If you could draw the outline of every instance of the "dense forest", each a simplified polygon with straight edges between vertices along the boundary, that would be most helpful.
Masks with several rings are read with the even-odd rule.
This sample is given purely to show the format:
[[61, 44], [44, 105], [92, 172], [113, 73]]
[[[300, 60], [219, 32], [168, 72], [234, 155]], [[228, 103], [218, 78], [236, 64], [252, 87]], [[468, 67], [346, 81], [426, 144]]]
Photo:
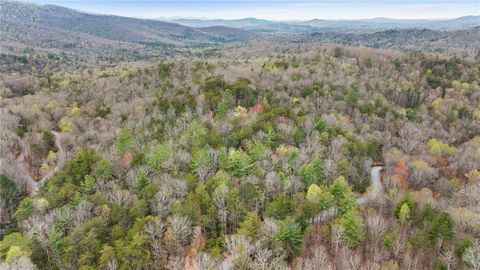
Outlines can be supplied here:
[[0, 269], [393, 269], [480, 269], [480, 61], [471, 47], [465, 55], [444, 41], [445, 50], [406, 51], [323, 43], [318, 36], [312, 40], [268, 38], [249, 42], [195, 47], [190, 53], [170, 55], [139, 62], [127, 62], [119, 58], [93, 59], [54, 50], [3, 48], [0, 60]]

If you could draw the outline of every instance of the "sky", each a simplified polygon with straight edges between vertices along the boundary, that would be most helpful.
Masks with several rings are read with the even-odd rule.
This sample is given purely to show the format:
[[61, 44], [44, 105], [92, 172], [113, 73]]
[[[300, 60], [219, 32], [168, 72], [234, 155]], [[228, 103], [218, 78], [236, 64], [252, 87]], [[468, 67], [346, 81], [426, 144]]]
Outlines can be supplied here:
[[144, 0], [137, 1], [128, 0], [31, 0], [27, 2], [42, 4], [54, 4], [92, 13], [116, 15], [141, 18], [187, 18], [220, 19], [235, 19], [251, 17], [273, 20], [295, 20], [326, 19], [365, 19], [381, 17], [404, 19], [438, 19], [455, 18], [468, 15], [480, 15], [480, 0], [382, 0], [322, 0], [318, 1], [308, 0], [295, 1], [291, 0], [265, 0], [261, 1], [245, 0], [237, 0], [233, 1], [223, 0]]

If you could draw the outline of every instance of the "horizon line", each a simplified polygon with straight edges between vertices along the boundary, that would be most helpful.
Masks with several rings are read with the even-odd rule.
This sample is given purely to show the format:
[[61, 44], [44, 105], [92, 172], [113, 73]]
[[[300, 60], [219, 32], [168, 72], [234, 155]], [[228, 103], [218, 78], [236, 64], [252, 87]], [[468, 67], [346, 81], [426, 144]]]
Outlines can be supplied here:
[[317, 17], [301, 18], [276, 19], [258, 16], [240, 16], [236, 18], [228, 18], [225, 16], [193, 16], [183, 15], [167, 16], [163, 15], [153, 16], [131, 15], [88, 10], [81, 8], [70, 7], [56, 3], [42, 3], [34, 2], [34, 0], [1, 0], [0, 2], [15, 2], [40, 6], [54, 6], [74, 10], [78, 12], [95, 15], [114, 16], [139, 19], [152, 20], [164, 20], [168, 21], [177, 20], [196, 20], [209, 21], [220, 20], [229, 21], [251, 19], [264, 20], [272, 22], [306, 22], [314, 20], [329, 21], [365, 21], [378, 19], [382, 19], [404, 21], [438, 21], [453, 20], [466, 17], [480, 17], [480, 14], [467, 14], [459, 16], [445, 17], [440, 17], [436, 18], [428, 17], [406, 18], [390, 16], [375, 16], [363, 18], [361, 17], [348, 17], [328, 18]]

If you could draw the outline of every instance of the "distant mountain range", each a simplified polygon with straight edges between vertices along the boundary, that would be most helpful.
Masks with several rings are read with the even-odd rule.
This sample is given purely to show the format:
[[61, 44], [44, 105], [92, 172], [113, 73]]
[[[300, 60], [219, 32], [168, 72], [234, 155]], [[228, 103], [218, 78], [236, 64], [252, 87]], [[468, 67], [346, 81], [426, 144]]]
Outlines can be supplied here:
[[[22, 2], [0, 0], [0, 53], [4, 52], [21, 54], [32, 49], [40, 49], [54, 54], [65, 53], [82, 57], [111, 60], [140, 60], [158, 56], [173, 55], [179, 53], [192, 54], [196, 48], [235, 42], [249, 41], [255, 38], [278, 38], [276, 42], [280, 40], [309, 42], [314, 41], [399, 49], [412, 48], [442, 48], [440, 47], [466, 48], [475, 53], [480, 39], [480, 16], [470, 16], [449, 20], [400, 20], [385, 18], [378, 18], [367, 20], [341, 20], [331, 21], [318, 19], [300, 22], [281, 22], [250, 18], [235, 20], [219, 20], [177, 19], [169, 21], [139, 19], [116, 16], [91, 14], [53, 5], [39, 5]], [[433, 47], [429, 44], [438, 44]]]
[[186, 26], [170, 22], [130, 18], [117, 16], [89, 14], [54, 5], [39, 5], [22, 2], [1, 0], [0, 5], [0, 42], [19, 43], [37, 47], [75, 50], [80, 48], [98, 50], [115, 47], [130, 48], [136, 50], [142, 47], [152, 47], [206, 45], [217, 44], [248, 39], [255, 34], [241, 29], [230, 28], [223, 26], [211, 26], [203, 28]]
[[384, 18], [379, 18], [360, 20], [325, 20], [315, 19], [307, 21], [298, 21], [294, 22], [282, 21], [272, 21], [253, 18], [249, 18], [233, 20], [219, 20], [197, 19], [172, 19], [171, 22], [193, 27], [223, 26], [232, 27], [258, 32], [284, 32], [288, 33], [330, 31], [347, 31], [356, 32], [360, 31], [369, 32], [392, 29], [425, 28], [435, 30], [460, 30], [480, 26], [480, 16], [465, 16], [460, 18], [445, 20], [408, 20]]

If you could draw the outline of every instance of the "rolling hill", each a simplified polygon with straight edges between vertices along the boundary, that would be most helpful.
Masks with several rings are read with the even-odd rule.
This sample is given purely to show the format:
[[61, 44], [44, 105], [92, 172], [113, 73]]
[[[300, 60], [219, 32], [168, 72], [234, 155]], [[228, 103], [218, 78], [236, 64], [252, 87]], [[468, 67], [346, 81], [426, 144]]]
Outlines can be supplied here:
[[427, 29], [394, 29], [369, 33], [361, 33], [317, 32], [303, 36], [302, 42], [314, 42], [333, 43], [354, 46], [364, 46], [376, 48], [381, 48], [401, 50], [415, 50], [434, 51], [440, 53], [446, 53], [454, 55], [460, 53], [474, 57], [480, 55], [480, 45], [477, 40], [480, 40], [480, 25], [469, 29], [453, 31], [443, 31]]
[[120, 48], [124, 50], [139, 51], [155, 48], [161, 48], [172, 46], [179, 48], [187, 46], [203, 46], [228, 42], [241, 41], [249, 38], [253, 35], [245, 30], [222, 27], [195, 28], [164, 21], [139, 19], [116, 16], [89, 14], [66, 8], [52, 5], [40, 5], [11, 1], [1, 1], [0, 22], [0, 41], [5, 44], [21, 44], [40, 48], [59, 49], [76, 53], [84, 53], [90, 50], [98, 54]]
[[232, 20], [213, 20], [191, 19], [175, 19], [170, 21], [191, 27], [224, 26], [235, 27], [257, 32], [285, 32], [289, 33], [329, 31], [337, 31], [356, 32], [360, 31], [367, 32], [373, 32], [392, 29], [425, 28], [435, 30], [462, 30], [478, 26], [480, 26], [480, 16], [465, 16], [454, 19], [444, 20], [411, 20], [384, 18], [378, 18], [359, 20], [330, 20], [314, 19], [306, 21], [272, 21], [253, 18], [248, 18]]

